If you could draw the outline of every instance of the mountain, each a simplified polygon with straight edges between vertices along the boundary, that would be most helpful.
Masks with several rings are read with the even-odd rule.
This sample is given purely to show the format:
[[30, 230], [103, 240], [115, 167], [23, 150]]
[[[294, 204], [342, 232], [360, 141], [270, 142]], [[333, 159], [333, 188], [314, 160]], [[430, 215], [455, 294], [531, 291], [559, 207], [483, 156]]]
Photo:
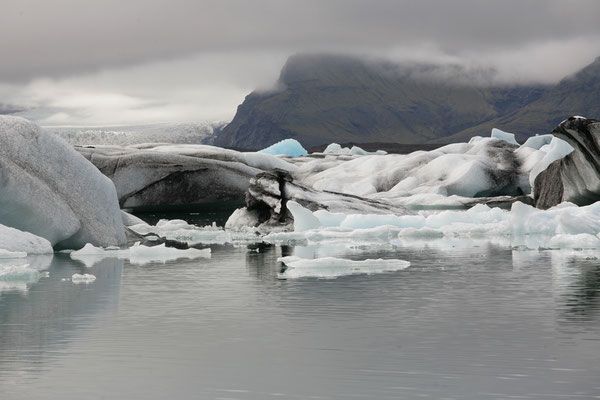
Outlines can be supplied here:
[[547, 133], [560, 121], [573, 114], [588, 114], [593, 117], [600, 109], [600, 98], [597, 94], [600, 83], [600, 58], [573, 76], [566, 78], [555, 86], [526, 85], [514, 86], [491, 85], [493, 71], [468, 71], [462, 68], [422, 64], [400, 65], [384, 62], [369, 61], [349, 56], [313, 54], [302, 54], [290, 57], [281, 72], [276, 90], [265, 92], [256, 91], [248, 95], [238, 109], [234, 118], [215, 139], [215, 144], [227, 147], [248, 148], [262, 148], [285, 138], [295, 138], [308, 147], [333, 142], [380, 142], [414, 144], [423, 143], [447, 143], [477, 135], [488, 135], [492, 127], [516, 132], [519, 140], [535, 133]]

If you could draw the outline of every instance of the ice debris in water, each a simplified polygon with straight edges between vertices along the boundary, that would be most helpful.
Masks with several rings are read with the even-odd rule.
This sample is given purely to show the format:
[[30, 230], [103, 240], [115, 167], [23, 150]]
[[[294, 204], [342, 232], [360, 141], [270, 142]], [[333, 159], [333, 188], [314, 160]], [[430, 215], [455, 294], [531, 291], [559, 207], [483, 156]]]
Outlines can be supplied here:
[[232, 241], [231, 235], [222, 228], [214, 224], [202, 227], [190, 224], [183, 220], [177, 219], [172, 220], [162, 219], [155, 225], [139, 224], [128, 227], [138, 234], [146, 235], [152, 233], [166, 238], [171, 240], [175, 240], [185, 242], [191, 245], [200, 243], [209, 244], [224, 244]]
[[323, 242], [337, 239], [371, 241], [389, 241], [398, 237], [404, 240], [464, 237], [476, 238], [487, 237], [509, 237], [516, 242], [523, 237], [538, 237], [537, 247], [546, 248], [600, 248], [600, 202], [587, 206], [579, 207], [571, 203], [563, 203], [547, 210], [540, 210], [519, 202], [514, 203], [510, 211], [479, 204], [467, 210], [423, 211], [416, 215], [397, 216], [393, 215], [334, 214], [323, 210], [313, 212], [290, 200], [287, 205], [294, 218], [295, 231], [287, 233], [275, 233], [264, 236], [264, 240], [272, 242], [303, 241]]
[[193, 259], [198, 258], [211, 258], [211, 248], [201, 249], [190, 248], [188, 249], [179, 249], [165, 246], [165, 244], [161, 244], [156, 246], [146, 246], [136, 242], [133, 246], [127, 249], [96, 247], [88, 243], [81, 249], [70, 253], [71, 258], [83, 262], [89, 267], [93, 266], [96, 262], [102, 259], [111, 257], [123, 259], [129, 259], [132, 264], [142, 264], [154, 262], [165, 262], [183, 258]]
[[6, 265], [0, 264], [0, 294], [2, 291], [15, 290], [23, 293], [27, 292], [27, 285], [38, 282], [40, 275], [39, 271], [33, 268], [31, 268], [29, 264], [20, 264], [16, 265], [12, 264]]
[[258, 152], [267, 154], [276, 155], [285, 155], [293, 157], [306, 156], [308, 153], [298, 141], [294, 139], [286, 139], [274, 144]]
[[91, 274], [77, 274], [77, 273], [72, 275], [71, 280], [74, 284], [87, 284], [85, 285], [92, 283], [96, 280], [96, 276], [95, 276]]
[[405, 269], [410, 266], [410, 262], [404, 260], [394, 259], [370, 259], [358, 261], [351, 260], [332, 257], [325, 257], [314, 259], [304, 259], [292, 256], [278, 258], [278, 261], [282, 262], [287, 268], [278, 276], [283, 279], [311, 277], [320, 278], [336, 278], [342, 276], [360, 274], [370, 274], [386, 272], [391, 272]]

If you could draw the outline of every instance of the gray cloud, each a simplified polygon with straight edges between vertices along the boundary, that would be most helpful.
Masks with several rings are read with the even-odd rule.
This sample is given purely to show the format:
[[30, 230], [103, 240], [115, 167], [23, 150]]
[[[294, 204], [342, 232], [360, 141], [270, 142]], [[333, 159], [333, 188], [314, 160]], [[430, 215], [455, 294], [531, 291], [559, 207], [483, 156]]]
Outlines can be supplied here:
[[426, 43], [434, 43], [444, 52], [451, 54], [479, 51], [502, 50], [520, 44], [559, 41], [600, 34], [597, 18], [600, 13], [600, 2], [592, 0], [509, 0], [497, 1], [475, 0], [425, 0], [421, 1], [355, 0], [206, 0], [202, 1], [112, 0], [85, 1], [73, 0], [11, 0], [4, 2], [0, 16], [0, 36], [3, 40], [0, 74], [5, 79], [24, 79], [42, 75], [61, 75], [94, 69], [186, 56], [206, 52], [230, 52], [260, 50], [297, 52], [307, 50], [347, 49], [356, 50], [374, 49], [384, 51], [399, 46], [416, 46]]
[[3, 39], [0, 68], [0, 94], [2, 101], [30, 109], [23, 114], [46, 124], [93, 124], [134, 123], [160, 120], [229, 119], [244, 96], [255, 87], [268, 87], [275, 80], [286, 57], [296, 52], [311, 51], [348, 53], [400, 61], [430, 62], [457, 65], [469, 70], [494, 70], [499, 82], [554, 82], [590, 62], [600, 53], [600, 2], [593, 0], [453, 0], [402, 1], [398, 0], [188, 0], [89, 0], [5, 0], [0, 15], [0, 35]]

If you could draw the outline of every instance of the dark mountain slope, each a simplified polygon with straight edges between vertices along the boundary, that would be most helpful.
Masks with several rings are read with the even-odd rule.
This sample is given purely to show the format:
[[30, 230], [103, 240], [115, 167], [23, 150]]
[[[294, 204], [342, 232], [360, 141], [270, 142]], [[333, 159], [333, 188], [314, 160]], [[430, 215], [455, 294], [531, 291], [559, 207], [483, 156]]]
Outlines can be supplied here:
[[493, 87], [481, 85], [488, 77], [488, 71], [480, 71], [478, 76], [455, 67], [439, 67], [431, 65], [398, 66], [390, 63], [366, 61], [348, 56], [328, 55], [298, 55], [290, 58], [282, 70], [279, 80], [280, 90], [267, 93], [252, 92], [238, 108], [235, 118], [224, 129], [216, 140], [217, 145], [242, 148], [261, 148], [288, 137], [296, 138], [304, 145], [310, 147], [332, 142], [392, 142], [409, 144], [435, 142], [439, 143], [463, 140], [474, 135], [488, 135], [492, 127], [516, 132], [520, 139], [535, 133], [547, 133], [562, 120], [574, 114], [594, 116], [600, 114], [600, 59], [573, 76], [565, 79], [553, 87], [529, 86]]
[[544, 93], [537, 99], [523, 107], [505, 115], [470, 128], [449, 137], [437, 141], [440, 143], [449, 141], [459, 141], [467, 139], [475, 135], [487, 134], [491, 128], [495, 127], [517, 133], [521, 139], [535, 134], [545, 134], [551, 132], [560, 122], [573, 115], [580, 115], [588, 117], [595, 117], [600, 116], [600, 56], [595, 61], [575, 74], [565, 78]]

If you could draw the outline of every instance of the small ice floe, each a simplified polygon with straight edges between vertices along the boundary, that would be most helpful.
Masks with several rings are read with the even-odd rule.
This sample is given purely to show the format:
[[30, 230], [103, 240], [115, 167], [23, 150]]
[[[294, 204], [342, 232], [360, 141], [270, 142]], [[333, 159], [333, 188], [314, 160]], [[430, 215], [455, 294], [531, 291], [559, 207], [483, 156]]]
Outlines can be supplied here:
[[29, 264], [23, 264], [5, 265], [0, 264], [0, 292], [5, 291], [13, 290], [25, 293], [28, 291], [28, 285], [38, 282], [40, 278], [40, 273], [35, 269], [31, 268]]
[[211, 248], [201, 249], [190, 248], [188, 249], [179, 249], [171, 247], [166, 247], [164, 243], [156, 246], [146, 246], [136, 242], [133, 246], [127, 249], [122, 249], [110, 247], [106, 248], [98, 247], [88, 243], [80, 250], [74, 251], [70, 253], [72, 259], [84, 262], [87, 267], [91, 267], [97, 262], [105, 258], [110, 258], [129, 259], [132, 264], [144, 264], [154, 262], [165, 262], [183, 258], [193, 259], [198, 258], [211, 258]]
[[170, 240], [175, 240], [188, 243], [190, 245], [202, 243], [205, 244], [224, 244], [232, 241], [231, 235], [222, 228], [217, 226], [216, 223], [202, 227], [187, 223], [186, 221], [178, 219], [171, 220], [161, 219], [156, 225], [142, 224], [133, 225], [128, 228], [141, 235], [155, 234]]
[[303, 259], [293, 256], [278, 258], [287, 268], [278, 275], [281, 279], [310, 277], [331, 279], [342, 276], [360, 274], [371, 274], [396, 271], [405, 269], [410, 266], [410, 262], [404, 260], [394, 259], [370, 259], [357, 261], [332, 257], [326, 257], [314, 259]]
[[72, 275], [71, 279], [72, 283], [77, 284], [89, 284], [93, 283], [96, 279], [96, 276], [95, 276], [91, 274], [77, 274], [77, 273]]

